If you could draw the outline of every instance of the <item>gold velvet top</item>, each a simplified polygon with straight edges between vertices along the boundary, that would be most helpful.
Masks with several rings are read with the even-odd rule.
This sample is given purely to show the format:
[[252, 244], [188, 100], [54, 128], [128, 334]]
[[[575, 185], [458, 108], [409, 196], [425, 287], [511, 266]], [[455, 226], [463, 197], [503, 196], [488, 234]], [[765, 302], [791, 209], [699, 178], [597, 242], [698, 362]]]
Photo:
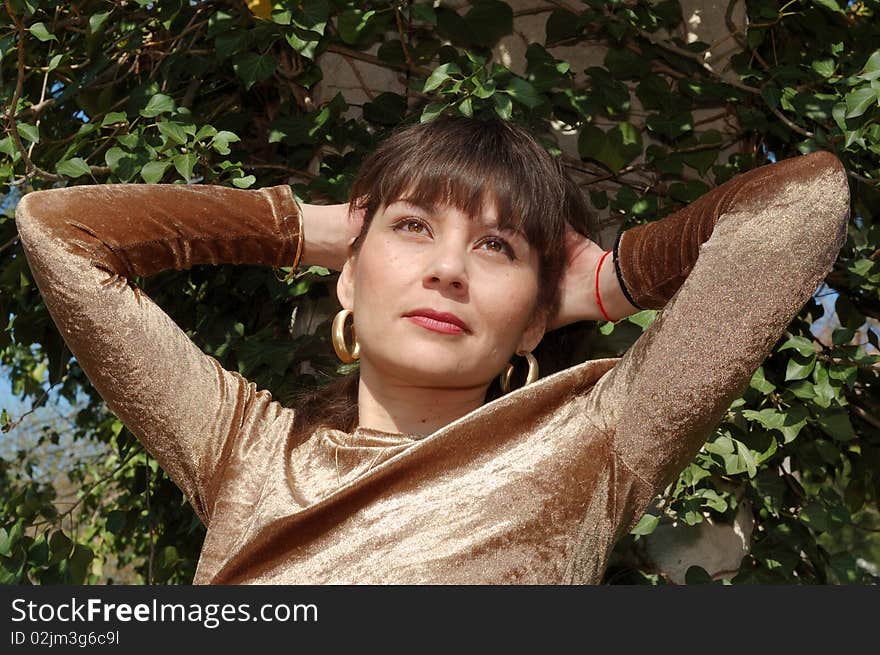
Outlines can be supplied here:
[[[764, 167], [735, 179], [663, 221], [675, 239], [690, 240], [697, 262], [679, 261], [688, 248], [667, 243], [686, 279], [677, 290], [668, 277], [651, 281], [651, 294], [666, 284], [663, 312], [623, 357], [593, 360], [551, 375], [483, 406], [423, 438], [359, 428], [350, 434], [328, 428], [301, 435], [293, 428], [296, 407], [286, 407], [200, 349], [130, 278], [207, 263], [289, 265], [297, 249], [297, 210], [288, 186], [243, 190], [212, 186], [154, 185], [97, 185], [33, 192], [22, 198], [16, 216], [20, 237], [36, 283], [59, 330], [95, 388], [185, 493], [208, 530], [194, 583], [599, 583], [614, 543], [634, 526], [654, 496], [688, 464], [786, 328], [830, 269], [845, 238], [850, 198], [845, 173], [834, 156], [811, 155]], [[638, 288], [638, 267], [622, 271], [628, 283]], [[711, 227], [695, 236], [689, 217]], [[623, 256], [630, 233], [625, 233], [620, 246]]]

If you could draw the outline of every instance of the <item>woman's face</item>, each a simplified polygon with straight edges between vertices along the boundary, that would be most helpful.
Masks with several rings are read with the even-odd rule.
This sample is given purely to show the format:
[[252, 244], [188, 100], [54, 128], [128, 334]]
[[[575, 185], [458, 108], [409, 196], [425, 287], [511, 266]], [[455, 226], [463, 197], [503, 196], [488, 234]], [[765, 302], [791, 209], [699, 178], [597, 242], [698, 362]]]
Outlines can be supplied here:
[[[539, 256], [522, 235], [497, 229], [496, 207], [489, 205], [482, 216], [471, 218], [451, 206], [418, 207], [402, 200], [378, 208], [358, 253], [348, 259], [339, 278], [337, 293], [343, 307], [353, 310], [354, 325], [360, 347], [361, 366], [415, 385], [457, 388], [489, 384], [516, 352], [533, 350], [544, 334], [544, 320], [536, 310], [539, 287]], [[453, 314], [439, 319], [430, 314]]]

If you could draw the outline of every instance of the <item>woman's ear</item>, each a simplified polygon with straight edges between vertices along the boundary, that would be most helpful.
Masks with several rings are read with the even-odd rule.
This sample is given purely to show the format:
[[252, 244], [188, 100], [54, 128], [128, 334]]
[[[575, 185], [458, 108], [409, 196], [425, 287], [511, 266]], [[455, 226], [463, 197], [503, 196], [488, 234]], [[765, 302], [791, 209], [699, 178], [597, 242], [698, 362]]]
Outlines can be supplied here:
[[531, 322], [527, 327], [522, 336], [518, 345], [518, 352], [530, 352], [535, 349], [542, 339], [546, 331], [547, 323], [546, 312], [539, 311], [535, 313]]
[[356, 256], [350, 255], [347, 259], [338, 277], [336, 289], [338, 298], [343, 308], [348, 309], [353, 309], [354, 301], [354, 283], [356, 263]]

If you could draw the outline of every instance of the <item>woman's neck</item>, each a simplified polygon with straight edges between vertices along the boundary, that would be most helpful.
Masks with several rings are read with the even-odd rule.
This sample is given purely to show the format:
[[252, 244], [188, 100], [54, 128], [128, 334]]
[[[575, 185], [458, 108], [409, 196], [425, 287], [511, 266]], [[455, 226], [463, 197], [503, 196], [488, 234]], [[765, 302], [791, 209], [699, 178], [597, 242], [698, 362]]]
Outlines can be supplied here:
[[418, 386], [380, 373], [362, 360], [358, 396], [359, 426], [395, 433], [423, 436], [428, 435], [475, 409], [483, 404], [488, 385], [460, 388], [440, 388], [432, 386]]

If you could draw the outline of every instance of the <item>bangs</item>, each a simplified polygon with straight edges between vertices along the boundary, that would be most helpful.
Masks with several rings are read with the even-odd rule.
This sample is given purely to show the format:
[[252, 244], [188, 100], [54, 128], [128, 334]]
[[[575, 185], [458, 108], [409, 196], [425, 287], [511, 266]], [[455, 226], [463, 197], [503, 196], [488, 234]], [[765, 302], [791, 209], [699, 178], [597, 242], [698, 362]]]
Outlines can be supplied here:
[[498, 228], [520, 233], [540, 253], [556, 247], [563, 237], [565, 189], [564, 181], [556, 161], [530, 137], [502, 121], [458, 121], [453, 118], [445, 117], [403, 131], [387, 139], [364, 164], [352, 189], [352, 200], [371, 217], [379, 208], [397, 201], [407, 201], [422, 207], [448, 205], [477, 220], [494, 204], [497, 212]]

